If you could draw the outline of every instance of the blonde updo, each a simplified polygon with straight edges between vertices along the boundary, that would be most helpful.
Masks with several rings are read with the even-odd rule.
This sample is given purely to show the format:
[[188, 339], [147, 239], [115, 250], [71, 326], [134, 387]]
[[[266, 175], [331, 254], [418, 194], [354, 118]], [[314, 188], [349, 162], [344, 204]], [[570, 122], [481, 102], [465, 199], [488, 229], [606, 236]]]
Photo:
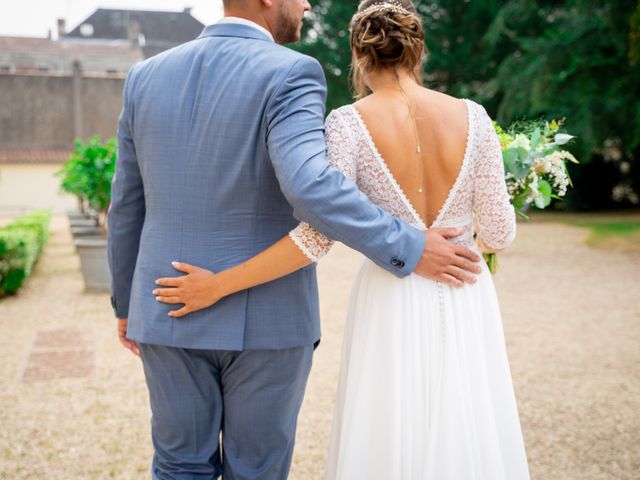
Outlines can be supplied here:
[[403, 68], [412, 72], [417, 82], [421, 84], [423, 76], [423, 56], [425, 48], [425, 34], [419, 17], [411, 0], [363, 0], [351, 22], [350, 42], [353, 53], [351, 77], [356, 99], [361, 99], [369, 93], [365, 80], [371, 73], [383, 68]]

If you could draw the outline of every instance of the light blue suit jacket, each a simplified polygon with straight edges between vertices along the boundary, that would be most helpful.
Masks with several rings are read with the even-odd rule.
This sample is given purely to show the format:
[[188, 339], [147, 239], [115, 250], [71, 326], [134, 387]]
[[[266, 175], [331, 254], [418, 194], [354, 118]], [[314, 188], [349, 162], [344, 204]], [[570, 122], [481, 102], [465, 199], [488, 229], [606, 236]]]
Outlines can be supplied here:
[[286, 348], [311, 344], [321, 337], [315, 264], [274, 282], [227, 297], [214, 306], [177, 320], [166, 315], [171, 307], [154, 301], [155, 278], [177, 275], [169, 262], [182, 260], [217, 272], [245, 261], [283, 237], [303, 219], [316, 227], [319, 231], [364, 253], [379, 265], [401, 277], [412, 272], [424, 248], [424, 234], [368, 202], [355, 184], [327, 164], [324, 130], [326, 83], [318, 61], [273, 43], [261, 32], [247, 25], [219, 24], [208, 26], [197, 39], [132, 67], [124, 87], [124, 105], [119, 124], [119, 149], [108, 222], [108, 252], [112, 275], [113, 305], [118, 318], [129, 318], [128, 338], [141, 342], [187, 348], [231, 350]]

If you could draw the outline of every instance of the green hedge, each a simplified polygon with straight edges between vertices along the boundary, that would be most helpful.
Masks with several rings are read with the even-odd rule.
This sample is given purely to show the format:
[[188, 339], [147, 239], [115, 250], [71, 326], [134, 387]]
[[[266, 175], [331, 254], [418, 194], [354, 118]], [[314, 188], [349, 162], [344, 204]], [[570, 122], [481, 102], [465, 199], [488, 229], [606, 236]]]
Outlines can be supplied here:
[[48, 238], [48, 227], [51, 215], [48, 211], [35, 210], [20, 217], [7, 226], [0, 229], [0, 298], [15, 293], [24, 283], [29, 276]]

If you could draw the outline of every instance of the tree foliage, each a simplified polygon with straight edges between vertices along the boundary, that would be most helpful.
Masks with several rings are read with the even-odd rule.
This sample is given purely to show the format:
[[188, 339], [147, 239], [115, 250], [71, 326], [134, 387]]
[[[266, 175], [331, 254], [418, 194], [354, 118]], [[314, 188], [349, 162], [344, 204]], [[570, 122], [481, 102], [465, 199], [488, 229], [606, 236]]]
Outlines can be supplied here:
[[[640, 184], [640, 2], [633, 0], [595, 1], [580, 0], [558, 1], [533, 0], [484, 1], [444, 0], [439, 1], [417, 0], [416, 5], [424, 22], [428, 52], [425, 70], [428, 87], [480, 102], [501, 125], [523, 118], [566, 118], [567, 128], [579, 138], [571, 148], [582, 164], [571, 169], [576, 189], [568, 196], [566, 204], [573, 208], [606, 208], [637, 203]], [[325, 68], [329, 89], [328, 110], [353, 101], [347, 81], [351, 56], [348, 39], [348, 23], [357, 7], [357, 1], [317, 0], [304, 33], [304, 39], [297, 49], [317, 58]]]

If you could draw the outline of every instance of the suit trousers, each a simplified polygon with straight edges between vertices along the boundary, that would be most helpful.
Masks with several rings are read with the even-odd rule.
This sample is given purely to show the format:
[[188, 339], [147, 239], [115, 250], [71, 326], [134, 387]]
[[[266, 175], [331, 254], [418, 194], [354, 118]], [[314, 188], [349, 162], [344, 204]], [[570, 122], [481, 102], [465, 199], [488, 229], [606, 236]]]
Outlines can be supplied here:
[[152, 439], [155, 452], [152, 464], [152, 480], [210, 480], [223, 476], [224, 480], [283, 480], [287, 478], [291, 462], [295, 438], [297, 420], [312, 363], [314, 346], [272, 350], [253, 350], [235, 351], [186, 349], [141, 343], [140, 347], [152, 412]]

